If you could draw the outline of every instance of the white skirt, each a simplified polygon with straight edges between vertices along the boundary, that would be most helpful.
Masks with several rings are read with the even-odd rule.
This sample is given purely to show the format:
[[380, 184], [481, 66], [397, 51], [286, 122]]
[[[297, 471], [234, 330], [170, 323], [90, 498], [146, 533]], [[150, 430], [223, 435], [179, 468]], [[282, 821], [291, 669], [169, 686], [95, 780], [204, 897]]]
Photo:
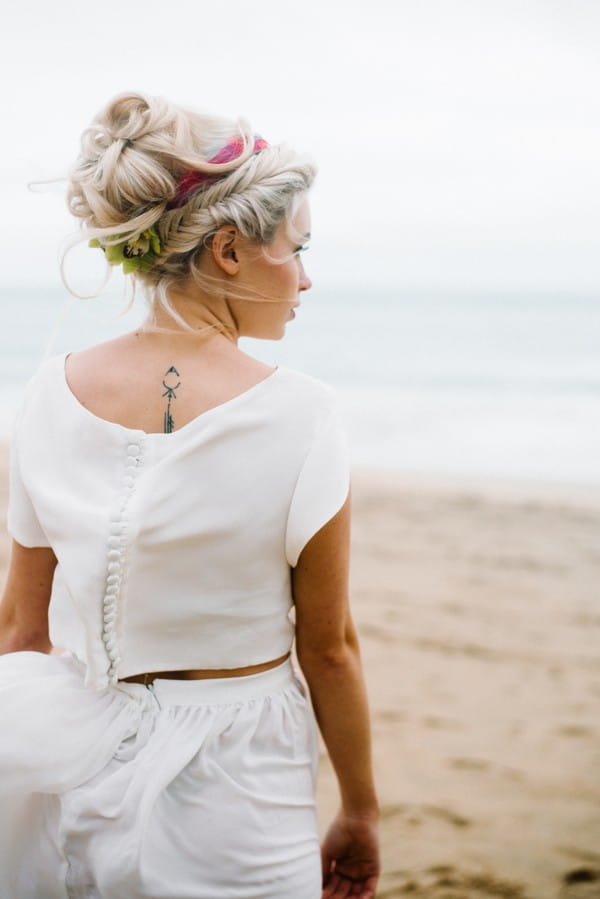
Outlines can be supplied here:
[[3, 899], [197, 899], [320, 899], [321, 877], [314, 797], [317, 753], [316, 729], [306, 695], [289, 662], [268, 671], [247, 677], [187, 681], [159, 679], [149, 686], [124, 682], [97, 692], [83, 685], [84, 666], [71, 655], [55, 656], [24, 652], [0, 656], [0, 894]]

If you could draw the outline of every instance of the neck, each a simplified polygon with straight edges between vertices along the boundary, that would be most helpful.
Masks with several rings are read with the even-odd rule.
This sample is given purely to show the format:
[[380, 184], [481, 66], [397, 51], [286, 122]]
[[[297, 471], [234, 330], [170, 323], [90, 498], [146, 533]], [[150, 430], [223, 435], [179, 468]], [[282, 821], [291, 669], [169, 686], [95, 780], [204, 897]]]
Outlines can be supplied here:
[[169, 300], [172, 307], [186, 327], [169, 313], [155, 298], [151, 312], [143, 330], [166, 331], [186, 335], [191, 339], [206, 339], [220, 334], [232, 343], [237, 345], [239, 334], [238, 324], [222, 289], [212, 295], [202, 290], [192, 281], [186, 284], [177, 285], [169, 289]]

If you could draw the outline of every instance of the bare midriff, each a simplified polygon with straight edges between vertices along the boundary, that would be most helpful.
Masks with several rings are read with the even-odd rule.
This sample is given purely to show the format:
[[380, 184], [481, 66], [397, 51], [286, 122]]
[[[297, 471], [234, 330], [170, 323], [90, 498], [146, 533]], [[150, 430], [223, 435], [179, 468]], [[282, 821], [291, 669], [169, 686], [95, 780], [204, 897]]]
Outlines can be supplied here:
[[282, 664], [290, 656], [289, 652], [279, 658], [255, 665], [238, 668], [218, 669], [196, 669], [173, 671], [157, 671], [132, 675], [121, 679], [122, 681], [129, 682], [147, 684], [158, 678], [186, 680], [239, 677], [261, 673]]

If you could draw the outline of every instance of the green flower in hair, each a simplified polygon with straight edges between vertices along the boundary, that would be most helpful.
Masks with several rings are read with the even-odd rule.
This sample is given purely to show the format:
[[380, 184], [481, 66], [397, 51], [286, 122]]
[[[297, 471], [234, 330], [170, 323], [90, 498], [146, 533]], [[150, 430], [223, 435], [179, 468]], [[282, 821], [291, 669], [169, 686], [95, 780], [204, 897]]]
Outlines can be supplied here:
[[[105, 252], [106, 260], [112, 266], [121, 265], [125, 274], [137, 271], [149, 272], [160, 252], [160, 240], [156, 230], [153, 226], [143, 231], [136, 239], [129, 238], [120, 243], [103, 244], [99, 239], [91, 239], [88, 244], [91, 248], [100, 248]], [[119, 239], [119, 235], [115, 235], [115, 239]]]

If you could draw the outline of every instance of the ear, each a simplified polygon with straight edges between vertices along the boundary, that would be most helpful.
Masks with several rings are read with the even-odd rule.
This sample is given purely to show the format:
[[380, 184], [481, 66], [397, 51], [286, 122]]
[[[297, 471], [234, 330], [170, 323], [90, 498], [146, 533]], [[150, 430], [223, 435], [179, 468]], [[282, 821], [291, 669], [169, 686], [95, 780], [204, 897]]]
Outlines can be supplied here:
[[237, 229], [232, 225], [225, 225], [220, 228], [213, 237], [211, 243], [211, 250], [214, 260], [219, 267], [229, 275], [234, 275], [238, 273], [240, 266], [237, 252], [239, 239]]

